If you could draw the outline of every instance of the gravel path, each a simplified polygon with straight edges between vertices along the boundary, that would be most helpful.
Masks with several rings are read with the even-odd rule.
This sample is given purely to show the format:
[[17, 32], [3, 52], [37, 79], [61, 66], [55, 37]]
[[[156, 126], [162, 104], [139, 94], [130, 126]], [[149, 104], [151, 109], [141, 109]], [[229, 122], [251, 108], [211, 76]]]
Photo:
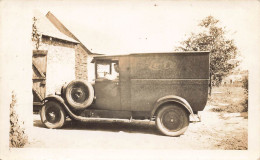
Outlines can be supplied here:
[[103, 149], [187, 149], [194, 149], [198, 150], [205, 149], [210, 149], [247, 150], [248, 120], [240, 115], [240, 113], [218, 113], [210, 111], [208, 106], [202, 114], [202, 122], [194, 123], [190, 123], [189, 127], [185, 134], [178, 137], [169, 137], [161, 135], [157, 130], [153, 122], [145, 121], [135, 121], [131, 123], [116, 122], [110, 123], [91, 123], [67, 122], [64, 128], [60, 129], [46, 129], [41, 123], [39, 115], [34, 115], [34, 128], [31, 134], [32, 141], [25, 147], [30, 148], [77, 148], [96, 149], [94, 148]]

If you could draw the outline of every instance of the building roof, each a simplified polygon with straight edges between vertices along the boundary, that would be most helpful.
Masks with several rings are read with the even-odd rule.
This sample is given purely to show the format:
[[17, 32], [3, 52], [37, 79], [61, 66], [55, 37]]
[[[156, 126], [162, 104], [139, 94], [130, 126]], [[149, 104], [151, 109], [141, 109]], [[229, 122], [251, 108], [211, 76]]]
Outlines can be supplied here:
[[37, 19], [36, 24], [37, 28], [39, 33], [43, 35], [55, 38], [62, 40], [69, 41], [67, 42], [79, 43], [81, 42], [78, 42], [78, 41], [64, 34], [57, 29], [45, 16], [38, 12], [36, 12], [35, 11], [34, 16]]
[[86, 48], [75, 35], [68, 30], [53, 14], [49, 11], [46, 15], [46, 16], [51, 23], [61, 32], [67, 36], [77, 41], [78, 43], [79, 41], [79, 45], [89, 54], [94, 54]]

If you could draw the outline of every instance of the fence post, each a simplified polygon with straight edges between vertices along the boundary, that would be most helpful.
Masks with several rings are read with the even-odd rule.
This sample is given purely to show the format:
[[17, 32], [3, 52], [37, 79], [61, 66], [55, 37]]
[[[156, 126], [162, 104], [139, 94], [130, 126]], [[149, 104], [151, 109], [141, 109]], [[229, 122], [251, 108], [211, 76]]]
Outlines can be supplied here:
[[210, 77], [209, 87], [210, 89], [209, 94], [211, 97], [212, 89], [212, 75], [210, 71]]

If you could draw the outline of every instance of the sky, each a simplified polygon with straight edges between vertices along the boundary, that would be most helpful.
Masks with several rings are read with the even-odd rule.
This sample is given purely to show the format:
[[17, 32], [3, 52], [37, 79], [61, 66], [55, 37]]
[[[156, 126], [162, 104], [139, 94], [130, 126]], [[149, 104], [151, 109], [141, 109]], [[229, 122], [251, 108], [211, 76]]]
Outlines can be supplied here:
[[234, 39], [243, 60], [242, 64], [243, 68], [247, 69], [251, 58], [255, 58], [251, 54], [259, 50], [257, 47], [260, 41], [259, 35], [260, 20], [260, 2], [256, 1], [175, 1], [158, 1], [153, 0], [149, 1], [63, 1], [45, 2], [47, 3], [40, 2], [33, 8], [44, 14], [50, 11], [91, 51], [95, 53], [110, 54], [142, 53], [145, 52], [170, 52], [174, 51], [175, 47], [179, 46], [179, 42], [184, 40], [190, 33], [198, 30], [198, 23], [204, 18], [210, 15], [220, 20], [220, 25], [225, 26], [228, 32], [228, 38]]

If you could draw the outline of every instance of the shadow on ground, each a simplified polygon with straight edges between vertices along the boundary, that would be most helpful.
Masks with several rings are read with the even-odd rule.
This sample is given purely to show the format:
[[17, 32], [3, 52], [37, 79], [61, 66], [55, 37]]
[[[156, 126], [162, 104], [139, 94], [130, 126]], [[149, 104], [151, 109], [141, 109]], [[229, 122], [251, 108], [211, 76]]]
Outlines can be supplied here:
[[[59, 130], [80, 130], [97, 131], [116, 132], [120, 132], [137, 133], [150, 134], [161, 135], [157, 129], [154, 122], [141, 121], [125, 122], [91, 122], [85, 123], [77, 121], [73, 121], [69, 119], [70, 120], [67, 120], [65, 125]], [[41, 120], [34, 120], [34, 126], [36, 127], [43, 128], [47, 128], [42, 124]]]

